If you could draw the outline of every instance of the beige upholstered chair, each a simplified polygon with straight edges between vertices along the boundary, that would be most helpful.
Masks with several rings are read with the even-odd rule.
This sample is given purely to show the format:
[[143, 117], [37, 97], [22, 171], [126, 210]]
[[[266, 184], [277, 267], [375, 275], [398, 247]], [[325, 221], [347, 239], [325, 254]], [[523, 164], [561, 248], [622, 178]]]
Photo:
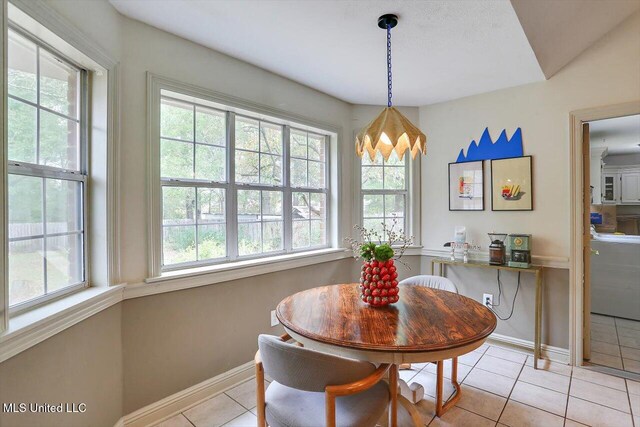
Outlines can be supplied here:
[[[321, 353], [285, 342], [291, 338], [286, 334], [281, 337], [266, 335], [260, 335], [258, 340], [259, 348], [255, 358], [256, 371], [258, 427], [286, 427], [370, 427], [375, 426], [387, 407], [390, 400], [390, 395], [387, 383], [381, 380], [389, 370], [389, 364], [384, 364], [377, 367], [371, 363], [342, 358], [337, 356]], [[265, 393], [264, 380], [265, 372], [273, 379]]]
[[[399, 282], [399, 286], [421, 286], [457, 293], [459, 293], [454, 283], [449, 279], [445, 277], [426, 275], [419, 275], [417, 276], [410, 277]], [[457, 372], [457, 364], [458, 362], [457, 357], [452, 359], [452, 371]], [[403, 364], [398, 368], [403, 369], [411, 369], [411, 364]]]

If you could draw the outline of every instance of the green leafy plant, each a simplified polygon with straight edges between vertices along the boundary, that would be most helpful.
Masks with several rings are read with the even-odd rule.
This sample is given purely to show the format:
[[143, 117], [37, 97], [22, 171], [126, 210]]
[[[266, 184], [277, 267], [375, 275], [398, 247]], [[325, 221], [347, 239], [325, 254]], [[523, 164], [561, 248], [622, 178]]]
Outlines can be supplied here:
[[394, 256], [394, 250], [389, 245], [385, 243], [386, 244], [379, 245], [375, 247], [374, 251], [375, 255], [375, 259], [378, 261], [386, 261], [390, 259]]
[[370, 242], [366, 243], [365, 243], [360, 246], [360, 257], [368, 261], [374, 258], [375, 254], [376, 247], [375, 243]]

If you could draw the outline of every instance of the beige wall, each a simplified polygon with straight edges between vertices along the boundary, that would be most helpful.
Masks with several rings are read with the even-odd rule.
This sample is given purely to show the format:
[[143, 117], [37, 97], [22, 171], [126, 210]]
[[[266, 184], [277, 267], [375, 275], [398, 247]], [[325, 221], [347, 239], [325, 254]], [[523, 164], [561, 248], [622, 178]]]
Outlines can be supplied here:
[[[455, 225], [466, 225], [468, 238], [480, 244], [486, 252], [489, 242], [486, 232], [529, 233], [533, 235], [533, 254], [550, 257], [560, 261], [569, 259], [570, 201], [569, 112], [579, 109], [625, 102], [640, 99], [640, 13], [636, 13], [547, 81], [465, 98], [420, 108], [420, 124], [428, 139], [428, 154], [422, 160], [422, 242], [425, 248], [440, 249], [445, 242], [451, 240]], [[448, 207], [448, 162], [455, 162], [461, 148], [467, 148], [471, 140], [478, 140], [486, 126], [495, 139], [504, 128], [509, 136], [521, 126], [525, 155], [533, 155], [534, 210], [530, 212], [492, 212], [490, 200], [490, 163], [485, 161], [485, 212], [449, 212]], [[548, 269], [545, 274], [547, 291], [544, 300], [544, 343], [568, 348], [569, 275], [567, 270]], [[533, 316], [531, 299], [533, 283], [524, 281], [515, 316], [507, 322], [500, 321], [496, 332], [532, 341]], [[463, 293], [479, 299], [484, 292], [496, 294], [496, 278], [490, 274], [458, 269], [453, 277], [462, 287]]]
[[9, 414], [0, 412], [0, 426], [58, 426], [62, 427], [85, 426], [113, 426], [122, 415], [123, 405], [122, 349], [121, 330], [122, 308], [119, 304], [105, 310], [0, 364], [0, 403], [86, 403], [87, 411], [82, 414]]

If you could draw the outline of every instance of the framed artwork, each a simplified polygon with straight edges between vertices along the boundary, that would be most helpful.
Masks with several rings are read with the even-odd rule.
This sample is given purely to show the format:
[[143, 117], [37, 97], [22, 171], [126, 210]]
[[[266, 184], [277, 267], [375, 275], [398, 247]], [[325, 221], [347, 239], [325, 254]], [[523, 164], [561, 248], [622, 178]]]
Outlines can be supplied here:
[[533, 210], [532, 158], [531, 156], [518, 157], [503, 159], [491, 160], [491, 185], [492, 211], [529, 211]]
[[449, 211], [480, 211], [484, 210], [484, 185], [483, 180], [484, 174], [483, 161], [473, 161], [475, 162], [453, 163], [449, 163]]

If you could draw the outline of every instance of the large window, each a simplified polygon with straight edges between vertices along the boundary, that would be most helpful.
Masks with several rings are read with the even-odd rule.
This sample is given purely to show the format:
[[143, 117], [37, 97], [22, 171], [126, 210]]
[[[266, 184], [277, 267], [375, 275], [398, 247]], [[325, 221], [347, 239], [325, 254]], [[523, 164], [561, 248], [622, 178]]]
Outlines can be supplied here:
[[321, 134], [243, 113], [227, 110], [203, 100], [185, 100], [178, 94], [163, 91], [160, 108], [160, 170], [162, 194], [162, 268], [168, 270], [254, 257], [327, 247], [327, 151], [328, 137]]
[[84, 286], [86, 282], [85, 259], [86, 238], [85, 229], [85, 202], [87, 139], [86, 113], [87, 85], [86, 71], [79, 68], [29, 35], [16, 29], [10, 29], [8, 43], [8, 167], [9, 305], [14, 307], [27, 306]]
[[362, 223], [366, 228], [373, 229], [381, 234], [384, 224], [389, 228], [395, 220], [397, 231], [399, 226], [403, 231], [407, 232], [407, 225], [408, 165], [407, 158], [411, 155], [407, 152], [402, 160], [399, 160], [394, 151], [386, 162], [379, 152], [373, 162], [367, 154], [362, 157], [361, 168], [361, 197]]

